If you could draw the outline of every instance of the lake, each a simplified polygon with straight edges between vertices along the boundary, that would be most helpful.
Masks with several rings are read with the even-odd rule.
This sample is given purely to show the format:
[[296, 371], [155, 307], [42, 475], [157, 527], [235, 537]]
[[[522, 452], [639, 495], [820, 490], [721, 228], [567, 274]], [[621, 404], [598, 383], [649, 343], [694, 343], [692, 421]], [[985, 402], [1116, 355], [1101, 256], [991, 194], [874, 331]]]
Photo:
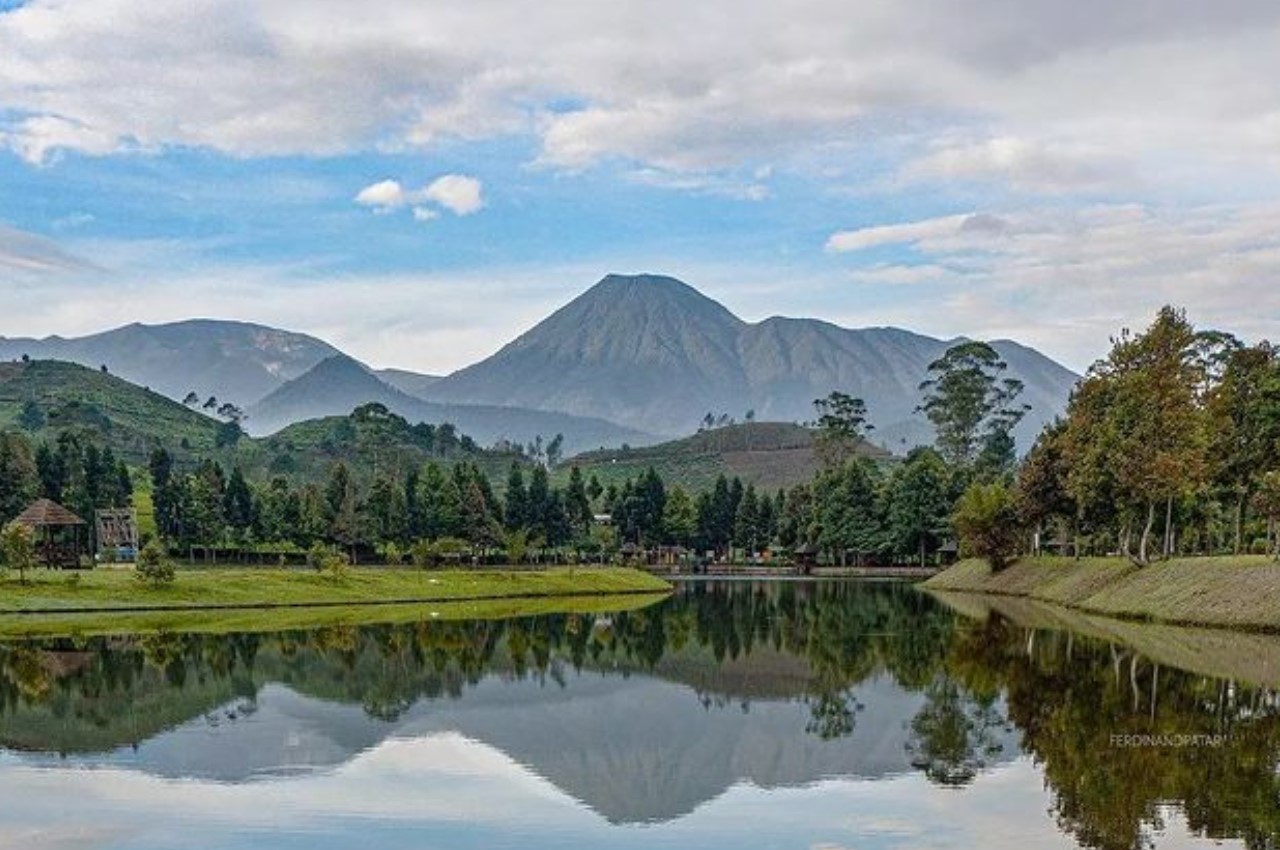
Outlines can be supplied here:
[[1109, 623], [1007, 602], [941, 601], [904, 582], [705, 582], [682, 584], [674, 597], [650, 607], [604, 615], [549, 615], [501, 621], [439, 621], [228, 635], [174, 634], [0, 642], [0, 848], [264, 848], [703, 848], [831, 850], [953, 848], [1274, 848], [1280, 840], [1280, 642], [1275, 638]]

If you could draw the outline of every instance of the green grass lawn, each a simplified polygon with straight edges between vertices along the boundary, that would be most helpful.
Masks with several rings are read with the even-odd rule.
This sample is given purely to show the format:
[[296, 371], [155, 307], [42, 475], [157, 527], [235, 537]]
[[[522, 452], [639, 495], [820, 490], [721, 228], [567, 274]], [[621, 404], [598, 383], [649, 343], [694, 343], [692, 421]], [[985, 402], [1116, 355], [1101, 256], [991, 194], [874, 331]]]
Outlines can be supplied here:
[[181, 569], [172, 585], [154, 587], [138, 582], [132, 570], [97, 570], [80, 574], [40, 570], [30, 574], [24, 584], [11, 572], [0, 585], [0, 614], [30, 615], [60, 612], [375, 605], [418, 602], [472, 601], [538, 597], [601, 596], [613, 594], [666, 593], [671, 585], [651, 575], [633, 569], [592, 567], [539, 570], [468, 570], [424, 571], [404, 569], [351, 568], [340, 577], [308, 571], [277, 569]]
[[145, 611], [108, 611], [41, 614], [0, 614], [0, 640], [111, 635], [141, 635], [161, 633], [198, 633], [202, 634], [263, 633], [345, 626], [392, 625], [432, 621], [509, 619], [554, 614], [610, 614], [647, 607], [666, 598], [667, 593], [630, 593], [605, 595], [521, 597], [480, 600], [367, 605], [368, 604], [226, 609], [174, 608]]
[[986, 563], [978, 560], [965, 560], [924, 583], [927, 588], [1025, 597], [1110, 616], [1194, 625], [1218, 626], [1280, 632], [1280, 564], [1265, 556], [1221, 556], [1176, 559], [1139, 568], [1122, 558], [1025, 558], [994, 574]]

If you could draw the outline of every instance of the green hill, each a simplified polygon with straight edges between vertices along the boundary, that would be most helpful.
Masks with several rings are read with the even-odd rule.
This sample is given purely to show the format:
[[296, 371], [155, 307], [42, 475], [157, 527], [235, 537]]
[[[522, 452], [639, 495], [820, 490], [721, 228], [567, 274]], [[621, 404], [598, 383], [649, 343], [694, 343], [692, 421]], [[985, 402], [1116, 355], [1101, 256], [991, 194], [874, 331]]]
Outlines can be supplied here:
[[[596, 451], [580, 454], [563, 463], [559, 476], [567, 477], [569, 468], [577, 465], [585, 476], [595, 475], [604, 486], [636, 477], [652, 466], [665, 481], [695, 491], [710, 488], [718, 476], [735, 477], [760, 489], [771, 490], [807, 482], [818, 470], [819, 464], [813, 452], [813, 430], [792, 423], [760, 422], [727, 426], [698, 432], [690, 437], [646, 447]], [[889, 457], [888, 452], [868, 444], [863, 444], [862, 451], [870, 457]]]
[[429, 461], [449, 465], [460, 460], [474, 461], [492, 481], [503, 482], [512, 462], [521, 458], [516, 453], [479, 448], [469, 438], [431, 426], [415, 425], [377, 405], [366, 405], [346, 416], [332, 416], [298, 422], [266, 438], [243, 438], [236, 449], [235, 460], [250, 478], [268, 478], [274, 475], [284, 475], [297, 479], [319, 480], [326, 476], [334, 463], [341, 461], [347, 464], [358, 479], [369, 480], [383, 473], [398, 476]]
[[86, 433], [132, 463], [142, 462], [155, 445], [164, 445], [176, 453], [209, 454], [215, 450], [220, 423], [162, 395], [106, 373], [68, 362], [45, 360], [0, 363], [0, 430], [20, 430], [36, 441], [54, 438], [63, 431]]
[[19, 431], [34, 443], [53, 440], [66, 430], [80, 434], [101, 445], [108, 445], [125, 461], [136, 466], [144, 465], [153, 447], [168, 449], [181, 465], [208, 457], [228, 466], [239, 465], [250, 478], [264, 479], [282, 474], [299, 481], [324, 479], [335, 462], [345, 461], [359, 480], [367, 480], [380, 472], [402, 472], [431, 460], [448, 465], [463, 459], [476, 462], [496, 483], [504, 480], [511, 463], [520, 457], [512, 452], [483, 449], [455, 430], [414, 424], [377, 406], [366, 406], [347, 416], [331, 416], [297, 423], [265, 439], [242, 436], [237, 440], [218, 440], [229, 426], [159, 394], [103, 372], [63, 361], [34, 360], [27, 362], [0, 362], [0, 431]]

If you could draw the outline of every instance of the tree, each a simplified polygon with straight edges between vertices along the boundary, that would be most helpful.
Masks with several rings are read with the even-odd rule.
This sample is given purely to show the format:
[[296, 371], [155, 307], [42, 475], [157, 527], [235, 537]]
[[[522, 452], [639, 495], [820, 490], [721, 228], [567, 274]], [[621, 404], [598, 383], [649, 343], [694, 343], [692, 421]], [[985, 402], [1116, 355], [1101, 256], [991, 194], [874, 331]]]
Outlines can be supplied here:
[[20, 428], [29, 432], [35, 432], [43, 428], [46, 423], [46, 417], [40, 406], [33, 400], [29, 400], [24, 403], [17, 421]]
[[874, 428], [867, 421], [865, 404], [863, 400], [838, 391], [834, 391], [826, 397], [813, 402], [817, 415], [816, 425], [818, 430], [814, 445], [815, 451], [824, 465], [830, 468], [842, 466], [856, 451], [868, 431]]
[[327, 538], [350, 552], [354, 548], [358, 540], [357, 496], [356, 489], [348, 468], [345, 463], [339, 462], [332, 469], [324, 493], [324, 498], [328, 528]]
[[0, 555], [4, 568], [18, 570], [21, 582], [25, 584], [27, 571], [34, 569], [37, 563], [34, 531], [28, 526], [15, 522], [11, 522], [0, 530]]
[[176, 578], [176, 571], [174, 563], [170, 558], [166, 547], [159, 539], [152, 539], [139, 551], [135, 568], [135, 574], [138, 580], [154, 587], [160, 587], [174, 582]]
[[1075, 523], [1078, 513], [1077, 504], [1067, 486], [1069, 471], [1066, 461], [1066, 423], [1060, 420], [1046, 426], [1019, 468], [1017, 490], [1017, 509], [1020, 522], [1037, 533], [1037, 555], [1039, 535], [1051, 524], [1061, 522]]
[[672, 545], [691, 546], [698, 531], [698, 517], [695, 501], [683, 488], [676, 486], [668, 492], [663, 511], [662, 532], [665, 542]]
[[569, 480], [564, 492], [564, 509], [571, 533], [576, 538], [580, 538], [586, 535], [593, 520], [593, 515], [590, 498], [587, 487], [584, 483], [580, 469], [576, 465], [571, 469]]
[[559, 465], [563, 457], [564, 435], [558, 432], [553, 439], [548, 443], [545, 449], [545, 458], [547, 467], [554, 468]]
[[1009, 443], [1011, 433], [1030, 407], [1015, 403], [1023, 388], [1022, 382], [1011, 378], [1001, 378], [1008, 366], [988, 343], [969, 340], [952, 347], [927, 367], [930, 377], [918, 386], [925, 396], [920, 409], [934, 426], [937, 436], [937, 448], [947, 462], [960, 466], [972, 465], [985, 444], [997, 451]]
[[200, 402], [200, 396], [194, 391], [189, 391], [183, 399], [182, 404], [189, 407], [194, 406]]
[[1257, 509], [1267, 520], [1267, 530], [1268, 548], [1276, 560], [1280, 560], [1280, 471], [1271, 471], [1262, 476], [1254, 498]]
[[1280, 465], [1280, 357], [1267, 343], [1245, 348], [1231, 337], [1216, 333], [1200, 332], [1196, 349], [1202, 374], [1219, 376], [1206, 390], [1209, 442], [1208, 456], [1212, 465], [1212, 477], [1218, 485], [1228, 490], [1234, 501], [1234, 520], [1233, 551], [1241, 553], [1246, 510], [1264, 472]]
[[1018, 536], [1017, 515], [1013, 495], [1007, 487], [1000, 483], [983, 484], [975, 483], [968, 488], [958, 501], [952, 521], [960, 537], [961, 546], [964, 550], [987, 560], [993, 571], [1003, 570], [1016, 550]]
[[[1120, 334], [1107, 358], [1094, 365], [1076, 391], [1068, 408], [1068, 462], [1072, 469], [1070, 488], [1082, 507], [1097, 497], [1088, 490], [1113, 486], [1112, 502], [1119, 504], [1126, 529], [1120, 533], [1121, 548], [1137, 566], [1150, 563], [1151, 541], [1159, 507], [1164, 506], [1164, 554], [1171, 555], [1174, 544], [1174, 501], [1197, 490], [1206, 481], [1208, 471], [1206, 418], [1203, 412], [1204, 367], [1197, 348], [1198, 336], [1182, 311], [1166, 306], [1143, 335]], [[1131, 549], [1129, 526], [1142, 525], [1137, 552]]]
[[928, 555], [936, 551], [949, 531], [949, 524], [952, 502], [948, 469], [940, 455], [931, 448], [917, 448], [910, 453], [904, 463], [898, 467], [888, 485], [888, 502], [886, 510], [886, 534], [889, 547], [898, 554], [916, 553], [922, 567], [926, 565]]
[[34, 456], [28, 443], [16, 434], [0, 433], [0, 526], [17, 515], [37, 496], [40, 486], [40, 480]]

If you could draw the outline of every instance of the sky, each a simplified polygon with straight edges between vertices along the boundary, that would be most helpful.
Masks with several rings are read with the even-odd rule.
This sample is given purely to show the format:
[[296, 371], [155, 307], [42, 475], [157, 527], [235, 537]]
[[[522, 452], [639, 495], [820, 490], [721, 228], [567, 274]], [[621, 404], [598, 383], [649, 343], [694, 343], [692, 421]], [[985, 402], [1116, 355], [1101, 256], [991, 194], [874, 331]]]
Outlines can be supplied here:
[[611, 271], [674, 274], [752, 322], [773, 315], [812, 316], [852, 327], [894, 325], [944, 337], [1015, 338], [1083, 370], [1121, 327], [1142, 328], [1165, 302], [1185, 307], [1195, 324], [1232, 330], [1248, 340], [1280, 337], [1280, 8], [1273, 0], [700, 0], [551, 0], [531, 6], [506, 0], [152, 0], [0, 0], [0, 336], [76, 335], [122, 324], [208, 317], [255, 321], [318, 335], [371, 364], [445, 373], [483, 357]]

